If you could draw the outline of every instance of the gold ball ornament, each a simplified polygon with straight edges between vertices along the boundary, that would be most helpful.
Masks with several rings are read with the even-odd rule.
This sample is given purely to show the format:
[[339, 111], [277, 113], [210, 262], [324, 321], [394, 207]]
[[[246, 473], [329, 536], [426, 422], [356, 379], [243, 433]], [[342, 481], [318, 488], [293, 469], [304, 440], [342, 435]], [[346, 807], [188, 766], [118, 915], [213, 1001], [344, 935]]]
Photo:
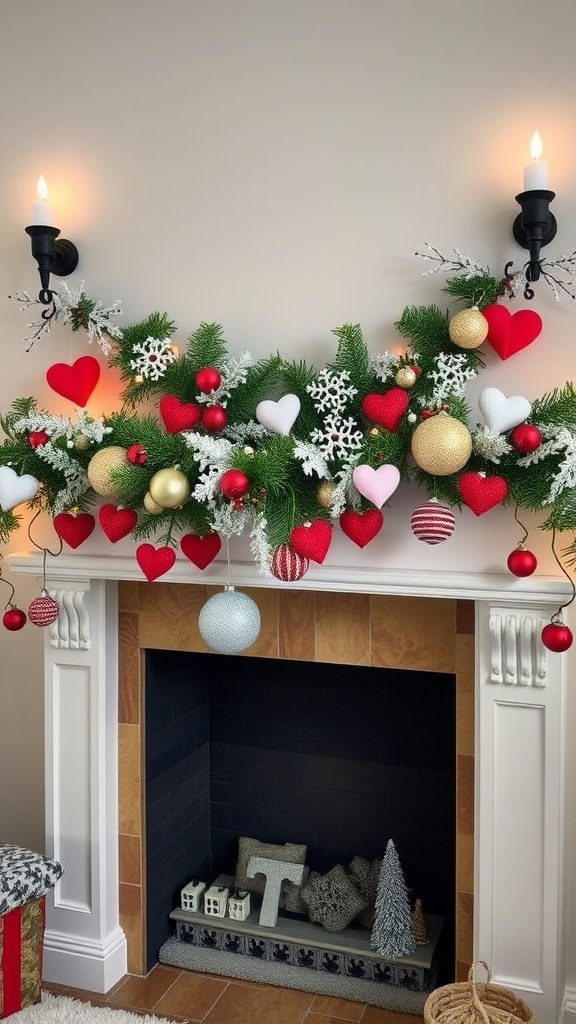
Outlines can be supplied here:
[[87, 475], [91, 486], [97, 494], [107, 497], [118, 498], [119, 494], [117, 486], [111, 475], [113, 471], [128, 463], [125, 449], [117, 446], [110, 446], [101, 449], [94, 454], [87, 467]]
[[85, 434], [80, 433], [75, 436], [74, 441], [74, 447], [79, 451], [86, 451], [89, 447], [90, 443], [89, 439]]
[[449, 322], [448, 328], [450, 337], [454, 344], [463, 349], [474, 349], [480, 346], [485, 340], [488, 334], [489, 326], [488, 321], [478, 307], [474, 306], [457, 312]]
[[168, 468], [158, 471], [151, 479], [149, 485], [149, 492], [153, 500], [164, 509], [176, 508], [182, 505], [189, 499], [191, 492], [190, 484], [186, 475], [176, 468]]
[[411, 388], [416, 383], [417, 375], [414, 369], [410, 366], [405, 366], [400, 368], [399, 368], [395, 375], [395, 383], [400, 387], [407, 390]]
[[161, 514], [164, 510], [164, 508], [154, 500], [149, 492], [144, 496], [143, 503], [144, 507], [149, 514], [157, 515]]
[[337, 485], [333, 481], [327, 480], [323, 480], [318, 487], [317, 492], [317, 499], [320, 506], [328, 511], [332, 506], [333, 496]]
[[459, 471], [467, 463], [472, 451], [472, 439], [468, 428], [460, 421], [446, 414], [439, 414], [422, 421], [414, 430], [411, 447], [414, 460], [421, 469], [434, 476], [446, 476]]

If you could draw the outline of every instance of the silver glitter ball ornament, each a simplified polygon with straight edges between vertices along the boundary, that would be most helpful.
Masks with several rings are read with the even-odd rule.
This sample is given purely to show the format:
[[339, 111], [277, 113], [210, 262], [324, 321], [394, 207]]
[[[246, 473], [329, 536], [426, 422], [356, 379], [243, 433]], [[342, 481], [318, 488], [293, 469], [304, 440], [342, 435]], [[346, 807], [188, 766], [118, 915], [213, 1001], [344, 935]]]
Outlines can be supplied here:
[[199, 631], [206, 644], [216, 653], [232, 655], [240, 652], [251, 646], [259, 636], [261, 625], [261, 618], [257, 604], [245, 594], [237, 591], [231, 586], [227, 586], [224, 591], [211, 597], [200, 610], [198, 621]]

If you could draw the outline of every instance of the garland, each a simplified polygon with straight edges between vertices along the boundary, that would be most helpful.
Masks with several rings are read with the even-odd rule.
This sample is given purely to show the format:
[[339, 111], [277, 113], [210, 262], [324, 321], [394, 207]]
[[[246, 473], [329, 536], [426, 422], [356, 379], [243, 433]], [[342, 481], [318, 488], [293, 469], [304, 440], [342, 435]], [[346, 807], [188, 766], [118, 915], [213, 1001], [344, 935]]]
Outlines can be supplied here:
[[[311, 560], [324, 561], [336, 526], [363, 548], [383, 526], [382, 508], [402, 480], [418, 482], [429, 500], [414, 512], [411, 526], [417, 537], [432, 544], [448, 539], [454, 527], [453, 509], [467, 505], [479, 516], [500, 504], [547, 513], [542, 530], [576, 532], [576, 393], [571, 382], [532, 403], [487, 387], [478, 400], [484, 424], [473, 424], [465, 395], [466, 384], [484, 368], [480, 347], [486, 340], [504, 359], [531, 342], [542, 326], [538, 314], [523, 309], [513, 316], [499, 298], [514, 295], [515, 280], [491, 277], [488, 269], [458, 253], [449, 261], [431, 247], [426, 255], [439, 263], [430, 273], [448, 268], [462, 270], [442, 288], [463, 307], [453, 316], [436, 305], [407, 307], [395, 326], [407, 345], [403, 354], [388, 351], [369, 354], [359, 325], [347, 324], [334, 331], [337, 341], [333, 360], [321, 369], [277, 355], [255, 361], [248, 353], [231, 357], [220, 325], [201, 323], [180, 354], [172, 341], [176, 327], [165, 313], [154, 312], [142, 322], [119, 329], [120, 302], [106, 308], [81, 291], [60, 293], [55, 318], [100, 344], [109, 366], [118, 369], [122, 383], [121, 406], [113, 415], [95, 421], [84, 409], [99, 380], [100, 363], [91, 356], [50, 367], [47, 378], [52, 389], [75, 404], [75, 417], [66, 418], [38, 408], [35, 398], [18, 398], [0, 421], [6, 437], [0, 447], [0, 542], [6, 542], [18, 524], [21, 507], [49, 514], [60, 537], [73, 548], [83, 542], [98, 522], [111, 543], [130, 535], [138, 545], [135, 555], [146, 577], [152, 580], [170, 569], [178, 547], [202, 570], [217, 556], [222, 538], [249, 532], [252, 553], [261, 570], [287, 580], [299, 579]], [[576, 539], [562, 552], [567, 564], [576, 562]], [[521, 576], [535, 569], [525, 561], [510, 570]], [[47, 325], [32, 323], [31, 345]], [[35, 305], [25, 293], [18, 297], [23, 309]], [[157, 414], [149, 412], [151, 400], [157, 403]]]

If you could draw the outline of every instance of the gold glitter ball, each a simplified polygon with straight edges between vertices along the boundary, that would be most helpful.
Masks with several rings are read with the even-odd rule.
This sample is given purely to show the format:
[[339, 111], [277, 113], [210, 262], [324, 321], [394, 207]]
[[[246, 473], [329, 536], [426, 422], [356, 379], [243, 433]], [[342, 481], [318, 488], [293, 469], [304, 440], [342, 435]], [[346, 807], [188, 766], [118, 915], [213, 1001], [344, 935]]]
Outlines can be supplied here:
[[97, 494], [107, 497], [118, 498], [119, 496], [117, 485], [112, 478], [112, 473], [128, 462], [125, 449], [118, 446], [110, 446], [101, 449], [95, 453], [88, 465], [87, 474], [90, 485]]
[[404, 389], [410, 389], [416, 382], [417, 378], [417, 374], [411, 366], [400, 367], [395, 376], [395, 383], [400, 387]]
[[330, 509], [332, 505], [333, 496], [337, 485], [333, 481], [323, 480], [320, 484], [317, 490], [317, 499], [320, 506], [325, 509]]
[[74, 447], [79, 451], [84, 451], [89, 448], [90, 442], [86, 435], [79, 433], [74, 439]]
[[144, 496], [143, 502], [144, 508], [151, 514], [157, 515], [162, 513], [165, 509], [154, 500], [149, 492]]
[[448, 327], [451, 340], [459, 347], [465, 349], [473, 349], [479, 347], [485, 340], [488, 334], [489, 327], [487, 319], [477, 307], [471, 307], [458, 312], [450, 321]]
[[412, 454], [417, 465], [426, 472], [435, 476], [446, 476], [459, 471], [465, 466], [472, 452], [472, 439], [469, 431], [465, 424], [451, 416], [439, 414], [431, 417], [421, 422], [416, 428], [412, 436]]

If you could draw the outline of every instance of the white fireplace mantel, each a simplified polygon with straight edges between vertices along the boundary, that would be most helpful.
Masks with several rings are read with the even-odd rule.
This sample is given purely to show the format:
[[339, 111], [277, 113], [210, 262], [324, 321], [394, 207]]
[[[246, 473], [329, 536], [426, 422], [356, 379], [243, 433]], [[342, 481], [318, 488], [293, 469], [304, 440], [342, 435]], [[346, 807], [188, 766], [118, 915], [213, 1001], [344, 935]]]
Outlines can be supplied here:
[[[344, 592], [474, 600], [476, 609], [476, 723], [474, 957], [490, 963], [494, 980], [516, 991], [530, 1003], [540, 1024], [576, 1021], [576, 994], [566, 983], [570, 936], [568, 914], [572, 897], [567, 869], [570, 820], [566, 811], [571, 770], [569, 743], [574, 715], [568, 683], [571, 654], [553, 655], [540, 643], [541, 628], [571, 595], [569, 583], [549, 576], [519, 579], [506, 575], [403, 571], [326, 566], [311, 569], [296, 587], [301, 590]], [[64, 863], [67, 868], [49, 903], [45, 944], [45, 979], [104, 993], [126, 972], [126, 941], [118, 920], [117, 667], [118, 638], [116, 580], [143, 580], [133, 556], [62, 554], [50, 569], [48, 591], [59, 598], [60, 618], [46, 633], [45, 656], [46, 831], [48, 852]], [[228, 580], [226, 563], [213, 563], [208, 577], [180, 560], [162, 582], [224, 584]], [[254, 565], [234, 563], [233, 583], [239, 587], [295, 587], [259, 575]], [[40, 576], [42, 559], [36, 552], [9, 556], [13, 572]], [[565, 621], [576, 629], [571, 605]]]

